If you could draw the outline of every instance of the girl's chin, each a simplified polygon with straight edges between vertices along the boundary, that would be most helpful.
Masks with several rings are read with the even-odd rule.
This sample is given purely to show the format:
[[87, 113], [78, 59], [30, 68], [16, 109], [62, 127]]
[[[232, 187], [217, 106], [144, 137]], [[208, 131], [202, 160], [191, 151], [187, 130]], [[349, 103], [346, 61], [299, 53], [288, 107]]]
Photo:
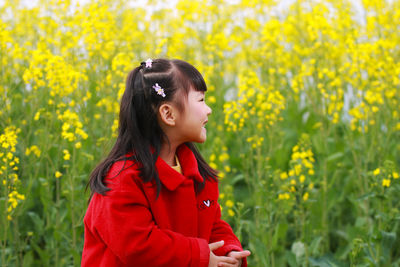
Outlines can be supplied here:
[[206, 132], [205, 132], [200, 135], [202, 136], [199, 136], [198, 140], [194, 141], [197, 143], [204, 143], [206, 141], [207, 137]]
[[195, 138], [190, 139], [192, 140], [188, 140], [188, 142], [203, 143], [206, 141], [207, 137], [207, 131], [205, 127], [202, 127], [201, 131], [197, 137]]

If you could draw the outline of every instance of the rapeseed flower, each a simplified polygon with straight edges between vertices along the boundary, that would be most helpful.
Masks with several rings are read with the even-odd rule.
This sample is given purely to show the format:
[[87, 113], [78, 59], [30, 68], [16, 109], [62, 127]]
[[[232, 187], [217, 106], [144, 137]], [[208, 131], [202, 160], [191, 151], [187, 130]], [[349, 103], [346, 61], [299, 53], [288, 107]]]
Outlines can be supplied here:
[[315, 162], [314, 155], [310, 147], [308, 135], [302, 135], [302, 136], [298, 143], [292, 148], [292, 152], [290, 164], [290, 168], [288, 172], [281, 172], [279, 175], [280, 179], [282, 182], [280, 186], [282, 191], [287, 191], [284, 193], [280, 192], [278, 195], [278, 200], [286, 200], [290, 199], [284, 194], [293, 194], [295, 197], [295, 199], [301, 199], [306, 202], [309, 198], [310, 192], [313, 188], [313, 183], [309, 181], [310, 179], [310, 175], [314, 175], [314, 167], [313, 163]]
[[13, 126], [9, 126], [4, 129], [4, 133], [0, 134], [0, 159], [1, 157], [0, 166], [0, 175], [3, 177], [2, 182], [3, 185], [6, 189], [7, 195], [6, 199], [7, 203], [7, 219], [12, 221], [12, 213], [17, 207], [21, 201], [25, 200], [25, 196], [17, 191], [20, 185], [20, 180], [19, 182], [17, 171], [18, 171], [19, 157], [15, 156], [16, 150], [17, 140], [20, 129]]

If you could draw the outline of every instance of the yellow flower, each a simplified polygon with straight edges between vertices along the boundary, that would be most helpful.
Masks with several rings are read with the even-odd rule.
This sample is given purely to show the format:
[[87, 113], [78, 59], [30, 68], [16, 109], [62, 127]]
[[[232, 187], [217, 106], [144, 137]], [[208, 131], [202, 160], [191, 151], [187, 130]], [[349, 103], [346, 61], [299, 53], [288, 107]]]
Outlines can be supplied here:
[[232, 217], [236, 214], [235, 213], [232, 209], [228, 209], [228, 215]]
[[229, 165], [225, 165], [227, 166], [224, 166], [225, 171], [229, 173], [231, 170], [230, 166]]
[[60, 178], [62, 175], [62, 173], [58, 171], [56, 171], [55, 176], [56, 178]]
[[227, 207], [232, 208], [234, 205], [233, 201], [229, 200], [228, 199], [225, 203], [225, 204]]
[[309, 197], [309, 193], [307, 191], [303, 196], [303, 200], [306, 201], [307, 201]]
[[75, 145], [75, 148], [80, 149], [82, 146], [81, 142], [77, 142]]
[[286, 172], [282, 172], [280, 175], [280, 178], [283, 180], [288, 178], [288, 176]]
[[305, 175], [300, 175], [299, 179], [300, 183], [303, 183], [305, 180]]
[[212, 104], [216, 103], [216, 98], [213, 96], [211, 96], [207, 98], [208, 102]]
[[216, 157], [216, 155], [215, 154], [211, 154], [209, 159], [211, 162], [215, 161]]
[[389, 187], [391, 182], [391, 180], [389, 179], [383, 179], [382, 182], [382, 186], [385, 187]]
[[225, 161], [229, 159], [229, 155], [226, 153], [222, 153], [219, 157], [219, 161], [221, 161], [221, 162]]
[[212, 169], [217, 169], [217, 165], [213, 162], [212, 162], [209, 164]]
[[375, 176], [379, 175], [380, 173], [380, 169], [378, 168], [374, 170], [373, 173]]
[[393, 172], [392, 175], [394, 179], [398, 179], [399, 178], [399, 174], [397, 172]]
[[25, 155], [29, 156], [32, 151], [36, 156], [37, 157], [39, 158], [41, 154], [41, 152], [39, 148], [35, 145], [31, 146], [31, 147], [26, 149], [25, 154]]
[[296, 164], [294, 167], [296, 175], [300, 175], [302, 169], [302, 165], [300, 164]]
[[40, 116], [40, 111], [36, 112], [36, 113], [34, 117], [34, 119], [35, 121], [39, 120]]
[[70, 160], [71, 155], [70, 154], [68, 150], [64, 149], [63, 151], [64, 155], [63, 159], [64, 157], [64, 160]]
[[278, 197], [279, 200], [286, 200], [290, 199], [290, 195], [287, 193], [282, 193], [284, 194], [279, 194]]

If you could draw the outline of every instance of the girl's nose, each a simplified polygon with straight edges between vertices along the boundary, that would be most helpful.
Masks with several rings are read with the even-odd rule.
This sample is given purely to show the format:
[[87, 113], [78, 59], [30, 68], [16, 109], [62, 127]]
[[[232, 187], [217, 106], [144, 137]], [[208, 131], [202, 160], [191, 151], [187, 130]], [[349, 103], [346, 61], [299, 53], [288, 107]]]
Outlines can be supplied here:
[[208, 108], [207, 115], [210, 115], [212, 113], [212, 109], [207, 105], [207, 110]]

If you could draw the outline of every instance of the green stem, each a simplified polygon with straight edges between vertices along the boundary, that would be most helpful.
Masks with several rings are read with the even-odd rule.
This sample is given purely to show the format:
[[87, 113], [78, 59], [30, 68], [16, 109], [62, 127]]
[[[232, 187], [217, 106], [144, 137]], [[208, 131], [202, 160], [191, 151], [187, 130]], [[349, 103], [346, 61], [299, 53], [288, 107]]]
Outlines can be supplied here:
[[[74, 174], [73, 170], [72, 173], [68, 175], [70, 187], [70, 199], [71, 197], [70, 204], [71, 219], [72, 229], [72, 248], [76, 248], [76, 231], [74, 203], [75, 202], [74, 193], [74, 180], [73, 178], [75, 174]], [[75, 166], [76, 152], [74, 146], [72, 153], [73, 153], [72, 158], [72, 162], [71, 166]], [[73, 265], [77, 265], [79, 263], [77, 263]], [[68, 170], [68, 174], [69, 172], [69, 171], [70, 167]], [[75, 261], [75, 256], [74, 258], [74, 263]]]
[[[55, 231], [58, 231], [59, 229], [60, 222], [60, 218], [58, 210], [60, 210], [60, 182], [58, 178], [56, 178], [56, 203], [57, 210], [56, 214]], [[59, 258], [59, 248], [58, 243], [56, 240], [55, 247], [55, 265], [56, 267], [58, 266]]]
[[[8, 197], [9, 193], [8, 189], [9, 187], [7, 184], [5, 187], [4, 185], [4, 189], [5, 195], [4, 193], [5, 198], [4, 207], [4, 216], [2, 216], [3, 221], [4, 225], [3, 230], [3, 237], [1, 241], [1, 252], [2, 266], [4, 267], [8, 266], [6, 264], [6, 255], [7, 239], [7, 235], [9, 226], [8, 215]], [[8, 173], [8, 168], [6, 168], [5, 173], [4, 179], [7, 181]]]

